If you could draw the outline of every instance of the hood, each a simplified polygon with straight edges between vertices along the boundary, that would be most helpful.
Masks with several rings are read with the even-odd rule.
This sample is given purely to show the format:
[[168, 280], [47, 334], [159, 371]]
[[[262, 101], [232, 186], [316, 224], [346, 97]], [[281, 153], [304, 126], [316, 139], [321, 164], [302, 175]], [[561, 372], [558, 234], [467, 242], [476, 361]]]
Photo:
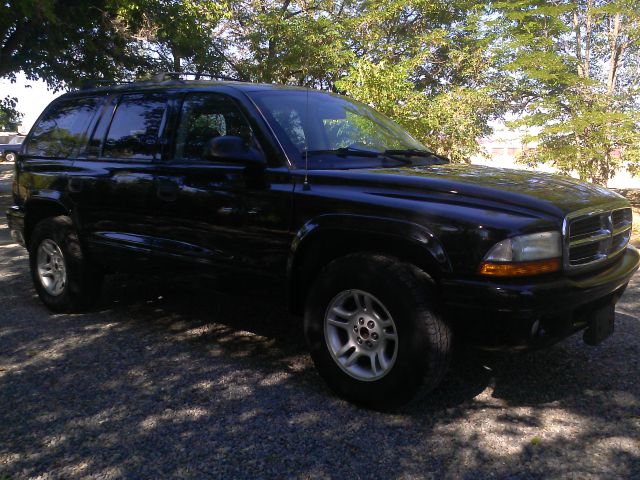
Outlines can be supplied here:
[[457, 201], [477, 203], [473, 200], [494, 202], [547, 213], [557, 216], [563, 216], [574, 211], [610, 203], [619, 203], [623, 206], [627, 203], [623, 197], [605, 188], [563, 176], [536, 172], [471, 165], [446, 164], [433, 166], [353, 170], [332, 172], [343, 178], [352, 177], [354, 181], [379, 186], [394, 186], [399, 188], [393, 195], [412, 192], [447, 194]]

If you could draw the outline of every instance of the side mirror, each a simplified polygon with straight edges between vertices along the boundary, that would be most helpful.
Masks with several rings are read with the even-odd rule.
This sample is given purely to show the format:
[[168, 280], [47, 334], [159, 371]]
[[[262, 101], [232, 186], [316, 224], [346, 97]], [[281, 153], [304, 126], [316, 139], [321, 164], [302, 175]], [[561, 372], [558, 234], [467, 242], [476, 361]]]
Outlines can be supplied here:
[[209, 141], [205, 150], [205, 158], [218, 161], [225, 161], [244, 164], [248, 166], [266, 166], [266, 159], [264, 154], [257, 149], [247, 144], [246, 140], [238, 136], [225, 135], [216, 137]]

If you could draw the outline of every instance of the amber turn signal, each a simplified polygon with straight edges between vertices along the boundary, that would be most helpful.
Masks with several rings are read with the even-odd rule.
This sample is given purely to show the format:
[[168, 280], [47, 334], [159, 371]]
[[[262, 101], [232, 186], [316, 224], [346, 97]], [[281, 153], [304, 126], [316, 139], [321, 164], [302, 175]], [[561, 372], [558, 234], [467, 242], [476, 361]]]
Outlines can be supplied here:
[[536, 261], [513, 263], [506, 263], [482, 262], [479, 269], [479, 274], [487, 276], [507, 277], [528, 276], [537, 275], [559, 271], [561, 267], [561, 262], [559, 258], [549, 259]]

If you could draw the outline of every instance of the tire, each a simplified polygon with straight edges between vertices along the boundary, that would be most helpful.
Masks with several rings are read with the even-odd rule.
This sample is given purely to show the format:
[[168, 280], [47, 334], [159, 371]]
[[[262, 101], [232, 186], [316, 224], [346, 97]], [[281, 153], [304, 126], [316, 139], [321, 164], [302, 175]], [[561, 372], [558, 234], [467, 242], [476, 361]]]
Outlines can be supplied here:
[[15, 162], [16, 158], [16, 154], [12, 152], [10, 152], [5, 154], [5, 161], [10, 162]]
[[37, 224], [32, 233], [29, 244], [29, 256], [32, 279], [36, 290], [43, 303], [51, 310], [57, 312], [77, 312], [85, 310], [96, 302], [99, 296], [103, 279], [103, 273], [88, 262], [82, 249], [71, 219], [67, 216], [59, 216], [46, 219]]
[[[346, 256], [333, 261], [323, 270], [311, 288], [306, 305], [304, 323], [305, 336], [316, 368], [327, 383], [338, 395], [354, 403], [371, 408], [385, 410], [399, 406], [411, 400], [422, 386], [429, 392], [441, 382], [449, 366], [451, 354], [451, 330], [434, 309], [432, 282], [429, 276], [415, 266], [391, 257], [381, 255], [359, 253]], [[353, 348], [346, 350], [350, 344]]]

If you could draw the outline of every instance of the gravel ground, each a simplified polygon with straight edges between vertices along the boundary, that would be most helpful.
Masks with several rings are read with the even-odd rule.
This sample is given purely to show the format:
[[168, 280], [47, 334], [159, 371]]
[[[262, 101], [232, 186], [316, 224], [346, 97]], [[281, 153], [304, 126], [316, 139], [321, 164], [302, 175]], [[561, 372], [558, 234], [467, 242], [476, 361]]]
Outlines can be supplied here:
[[[459, 354], [446, 381], [431, 397], [415, 402], [394, 415], [362, 410], [334, 397], [315, 372], [302, 341], [300, 319], [288, 316], [270, 292], [241, 294], [239, 289], [225, 288], [225, 294], [209, 281], [180, 278], [163, 280], [118, 276], [110, 277], [98, 310], [82, 315], [51, 315], [38, 301], [28, 279], [26, 252], [10, 241], [5, 223], [0, 224], [0, 480], [31, 478], [348, 478], [633, 478], [640, 479], [640, 276], [636, 276], [618, 307], [615, 335], [599, 347], [586, 347], [577, 335], [548, 350], [525, 355]], [[0, 200], [2, 206], [8, 203], [6, 175]]]

